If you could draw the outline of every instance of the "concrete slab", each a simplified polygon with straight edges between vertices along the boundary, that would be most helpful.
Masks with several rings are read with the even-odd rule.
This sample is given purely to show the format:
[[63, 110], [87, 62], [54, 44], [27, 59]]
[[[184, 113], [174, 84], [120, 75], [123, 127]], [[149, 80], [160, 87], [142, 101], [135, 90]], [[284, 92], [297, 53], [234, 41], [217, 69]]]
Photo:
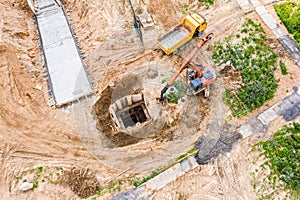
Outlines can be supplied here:
[[300, 86], [296, 92], [300, 97]]
[[272, 31], [277, 38], [280, 38], [284, 36], [285, 34], [283, 30], [278, 26], [279, 27], [277, 27], [273, 29], [272, 30]]
[[253, 133], [251, 125], [247, 124], [245, 124], [241, 126], [237, 131], [241, 134], [242, 134], [243, 138], [249, 137], [250, 136], [254, 134], [254, 131]]
[[277, 23], [276, 22], [276, 21], [271, 14], [267, 13], [262, 15], [261, 16], [262, 19], [265, 23], [270, 29], [274, 29], [278, 27]]
[[294, 59], [299, 60], [300, 60], [300, 51], [297, 43], [291, 38], [287, 35], [285, 35], [280, 38], [279, 39], [280, 43], [284, 43], [285, 46], [286, 44], [286, 49], [291, 55]]
[[271, 122], [278, 117], [277, 113], [271, 108], [270, 108], [259, 115], [258, 118], [263, 124], [267, 126]]
[[255, 7], [263, 6], [262, 5], [262, 3], [258, 0], [250, 0], [251, 4]]
[[237, 130], [243, 137], [244, 138], [248, 137], [254, 134], [264, 133], [266, 129], [267, 126], [262, 123], [258, 118], [254, 117], [255, 118], [251, 118], [246, 122], [238, 129]]
[[248, 0], [236, 0], [239, 5], [240, 8], [244, 10], [244, 13], [248, 13], [254, 10], [254, 8], [250, 3]]
[[199, 165], [196, 160], [194, 156], [191, 156], [187, 158], [188, 161], [190, 165], [191, 169], [194, 169], [198, 167]]
[[199, 165], [194, 157], [195, 156], [191, 156], [181, 162], [180, 164], [183, 171], [186, 172], [190, 171], [190, 170], [194, 169], [199, 166]]
[[60, 45], [56, 43], [58, 43], [64, 40], [65, 39], [69, 39], [73, 38], [71, 33], [66, 19], [62, 10], [60, 8], [59, 10], [52, 14], [46, 17], [44, 16], [38, 16], [37, 18], [43, 44], [43, 47], [46, 48], [48, 47], [53, 48], [53, 45]]
[[242, 9], [248, 8], [252, 6], [251, 5], [249, 1], [245, 0], [237, 0], [237, 2]]
[[293, 104], [296, 105], [300, 103], [300, 96], [296, 93], [294, 93], [288, 97], [289, 101]]
[[[93, 91], [86, 73], [84, 65], [83, 65], [70, 29], [62, 8], [59, 7], [55, 12], [52, 11], [46, 15], [41, 14], [37, 16], [37, 20], [44, 53], [52, 88], [52, 92], [55, 100], [55, 104], [58, 106], [77, 100], [77, 99], [92, 93]], [[40, 5], [46, 5], [54, 1], [46, 0], [40, 0]]]
[[180, 164], [177, 164], [165, 171], [159, 175], [148, 181], [145, 186], [147, 190], [154, 191], [161, 189], [169, 183], [176, 180], [176, 179], [186, 173], [182, 170], [182, 169]]
[[288, 98], [284, 98], [286, 99], [283, 99], [281, 103], [279, 103], [279, 105], [275, 107], [274, 106], [274, 111], [279, 115], [283, 115], [285, 112], [286, 111], [290, 109], [295, 105], [291, 103]]
[[261, 16], [268, 13], [264, 6], [259, 6], [255, 8], [256, 12]]
[[187, 159], [183, 160], [180, 164], [181, 168], [184, 172], [188, 172], [191, 168]]
[[265, 8], [261, 3], [259, 0], [250, 0], [256, 11], [260, 16], [266, 25], [271, 29], [274, 34], [279, 40], [281, 44], [292, 57], [299, 67], [300, 65], [300, 51], [298, 46], [293, 39], [292, 39], [287, 35], [284, 32], [279, 26], [276, 21], [273, 17]]

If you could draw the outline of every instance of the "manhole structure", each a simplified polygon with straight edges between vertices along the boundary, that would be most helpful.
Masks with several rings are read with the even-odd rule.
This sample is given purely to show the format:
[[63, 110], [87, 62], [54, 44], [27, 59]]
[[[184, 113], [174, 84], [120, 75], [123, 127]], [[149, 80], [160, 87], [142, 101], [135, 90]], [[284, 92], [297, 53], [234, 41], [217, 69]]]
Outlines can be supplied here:
[[[158, 101], [161, 89], [165, 86], [165, 81], [172, 77], [176, 67], [172, 67], [179, 64], [169, 59], [161, 62], [161, 57], [157, 51], [153, 51], [139, 59], [133, 61], [126, 65], [116, 63], [107, 55], [124, 55], [124, 49], [128, 47], [113, 51], [111, 49], [114, 43], [118, 44], [119, 40], [114, 41], [109, 41], [108, 50], [102, 49], [98, 58], [99, 64], [99, 70], [103, 70], [97, 76], [97, 81], [98, 85], [97, 94], [72, 105], [74, 113], [74, 119], [82, 141], [88, 151], [92, 154], [102, 163], [113, 168], [124, 170], [128, 169], [136, 173], [140, 172], [151, 171], [168, 165], [181, 155], [193, 148], [194, 144], [202, 134], [200, 130], [202, 125], [201, 123], [205, 114], [203, 114], [203, 106], [200, 100], [202, 96], [183, 96], [178, 104], [172, 103], [162, 106]], [[183, 72], [178, 80], [185, 82], [186, 78]], [[172, 86], [169, 92], [176, 93], [178, 88]], [[101, 63], [110, 63], [109, 67]], [[118, 60], [119, 63], [123, 62]]]

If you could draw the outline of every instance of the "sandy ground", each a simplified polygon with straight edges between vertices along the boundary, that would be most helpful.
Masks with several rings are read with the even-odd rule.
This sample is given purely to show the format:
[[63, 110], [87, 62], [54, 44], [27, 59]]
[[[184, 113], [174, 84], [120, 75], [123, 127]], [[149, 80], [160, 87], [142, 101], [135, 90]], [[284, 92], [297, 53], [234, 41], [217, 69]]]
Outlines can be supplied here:
[[[36, 27], [35, 27], [32, 13], [27, 8], [26, 1], [2, 1], [0, 4], [0, 64], [1, 78], [0, 91], [1, 95], [0, 108], [0, 137], [1, 143], [0, 147], [1, 161], [0, 169], [1, 173], [0, 186], [0, 199], [47, 199], [45, 198], [54, 199], [61, 193], [63, 199], [69, 199], [76, 195], [68, 188], [66, 184], [47, 184], [47, 191], [43, 190], [35, 190], [34, 192], [22, 193], [16, 189], [21, 181], [16, 180], [13, 176], [20, 176], [34, 167], [39, 166], [63, 167], [67, 170], [73, 166], [79, 169], [84, 168], [92, 168], [101, 171], [100, 179], [104, 179], [115, 172], [102, 165], [92, 156], [87, 152], [78, 136], [77, 131], [72, 122], [72, 115], [64, 113], [61, 109], [52, 109], [47, 106], [47, 90], [43, 76], [43, 72], [42, 63], [38, 47]], [[55, 190], [57, 193], [50, 192]]]
[[[11, 1], [5, 0], [0, 3], [0, 93], [1, 97], [0, 106], [0, 148], [1, 160], [0, 199], [58, 199], [70, 199], [77, 196], [74, 192], [81, 192], [86, 188], [80, 188], [85, 183], [97, 185], [92, 177], [97, 177], [100, 185], [109, 180], [121, 171], [117, 168], [113, 169], [104, 165], [88, 152], [81, 139], [77, 128], [73, 122], [73, 112], [70, 108], [64, 109], [52, 109], [47, 106], [47, 89], [43, 75], [43, 64], [38, 47], [38, 38], [32, 14], [26, 5], [26, 0], [17, 0]], [[183, 15], [181, 11], [189, 5], [189, 9], [200, 9], [207, 19], [209, 24], [207, 32], [213, 31], [216, 35], [214, 40], [220, 39], [235, 32], [246, 16], [252, 18], [256, 21], [261, 22], [256, 13], [251, 13], [245, 16], [234, 1], [226, 3], [218, 2], [208, 10], [201, 8], [197, 1], [179, 0], [168, 1], [164, 0], [151, 0], [133, 1], [133, 6], [137, 8], [138, 12], [149, 12], [153, 17], [156, 23], [156, 28], [150, 32], [145, 32], [145, 51], [137, 57], [140, 48], [139, 41], [132, 27], [132, 17], [127, 1], [65, 0], [66, 8], [69, 12], [77, 35], [87, 58], [88, 70], [99, 90], [114, 78], [115, 73], [122, 73], [127, 71], [126, 64], [135, 62], [140, 64], [149, 60], [160, 64], [171, 63], [175, 66], [179, 65], [181, 61], [177, 56], [163, 56], [160, 51], [152, 51], [157, 48], [153, 41], [160, 34], [176, 24]], [[243, 140], [236, 144], [231, 152], [218, 160], [213, 164], [202, 166], [177, 180], [153, 195], [151, 199], [256, 199], [255, 191], [251, 188], [254, 179], [251, 173], [257, 166], [251, 163], [258, 156], [250, 151], [250, 146], [260, 140], [265, 139], [275, 130], [279, 129], [281, 125], [287, 123], [282, 120], [278, 119], [272, 126], [267, 134]], [[272, 105], [287, 94], [300, 79], [297, 73], [299, 69], [281, 48], [273, 37], [270, 30], [265, 27], [268, 36], [273, 39], [274, 50], [282, 54], [281, 58], [285, 61], [289, 74], [282, 77], [279, 67], [276, 72], [279, 83], [275, 98], [269, 101], [267, 105]], [[60, 183], [42, 182], [37, 189], [23, 193], [17, 189], [23, 178], [32, 179], [32, 169], [38, 166], [49, 166], [47, 173], [51, 172], [58, 167], [63, 167], [64, 171], [63, 175], [64, 181]], [[229, 122], [237, 125], [265, 110], [267, 106], [263, 106], [242, 119], [233, 119]], [[110, 72], [104, 83], [100, 79], [105, 72], [105, 66], [118, 66], [113, 63], [118, 63], [124, 68]], [[80, 179], [76, 188], [67, 178], [70, 173], [75, 177], [73, 183]], [[182, 58], [186, 56], [191, 48], [186, 47], [181, 54]], [[196, 61], [200, 62], [204, 58], [200, 56]], [[110, 55], [117, 50], [118, 55]], [[133, 45], [126, 46], [131, 40]], [[158, 56], [163, 61], [156, 61]], [[85, 171], [90, 168], [93, 173]], [[210, 55], [205, 53], [204, 59]], [[129, 32], [133, 34], [126, 38]]]
[[[166, 187], [155, 193], [151, 197], [151, 199], [166, 199], [170, 200], [193, 199], [245, 199], [256, 199], [258, 198], [257, 194], [253, 188], [253, 183], [260, 184], [264, 176], [259, 166], [263, 161], [258, 159], [258, 153], [251, 151], [251, 146], [260, 141], [267, 139], [284, 125], [290, 124], [281, 118], [278, 118], [271, 123], [267, 133], [244, 139], [234, 145], [234, 147], [231, 152], [217, 159], [215, 163], [202, 166], [188, 173], [182, 177], [166, 186]], [[300, 84], [300, 77], [297, 75], [299, 68], [291, 58], [284, 50], [270, 30], [263, 23], [256, 13], [252, 12], [241, 18], [242, 21], [244, 17], [253, 19], [257, 22], [262, 23], [270, 42], [270, 46], [279, 56], [278, 62], [280, 60], [285, 61], [288, 71], [288, 75], [282, 75], [279, 66], [275, 72], [275, 76], [278, 81], [279, 86], [276, 91], [275, 97], [264, 104], [264, 106], [260, 107], [241, 119], [235, 119], [235, 118], [228, 120], [230, 123], [238, 126], [250, 118], [259, 114], [292, 92], [292, 86]], [[278, 19], [272, 6], [268, 6], [268, 10], [271, 11], [272, 15]], [[300, 121], [299, 117], [294, 121], [298, 122]], [[255, 170], [259, 170], [256, 174], [257, 176], [254, 175]]]

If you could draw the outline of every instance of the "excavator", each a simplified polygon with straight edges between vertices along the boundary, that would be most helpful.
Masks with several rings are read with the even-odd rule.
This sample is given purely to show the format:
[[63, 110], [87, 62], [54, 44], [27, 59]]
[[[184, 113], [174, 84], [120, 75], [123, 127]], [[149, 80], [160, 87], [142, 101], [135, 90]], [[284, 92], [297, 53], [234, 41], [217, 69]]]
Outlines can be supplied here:
[[199, 51], [206, 43], [212, 39], [213, 35], [213, 33], [209, 33], [206, 37], [201, 39], [197, 46], [189, 55], [187, 59], [183, 62], [174, 75], [167, 83], [163, 89], [161, 91], [160, 99], [160, 103], [164, 104], [164, 95], [167, 91], [174, 83], [179, 76], [183, 71], [183, 70], [188, 69], [189, 82], [187, 86], [187, 93], [191, 95], [195, 95], [202, 91], [204, 91], [204, 97], [208, 97], [209, 93], [208, 86], [214, 82], [216, 78], [216, 76], [212, 69], [209, 69], [208, 65], [207, 67], [206, 67], [202, 65], [191, 64], [192, 59], [194, 58]]

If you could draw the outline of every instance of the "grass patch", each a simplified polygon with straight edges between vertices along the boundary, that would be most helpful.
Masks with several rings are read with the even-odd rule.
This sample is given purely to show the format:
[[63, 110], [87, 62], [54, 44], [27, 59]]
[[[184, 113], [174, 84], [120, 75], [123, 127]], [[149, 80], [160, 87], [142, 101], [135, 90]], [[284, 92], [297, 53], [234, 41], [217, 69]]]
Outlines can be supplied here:
[[[263, 184], [259, 188], [255, 185], [261, 198], [264, 199], [270, 199], [276, 196], [276, 191], [280, 191], [282, 190], [286, 191], [286, 199], [300, 199], [300, 143], [300, 123], [294, 123], [284, 127], [280, 130], [275, 133], [271, 139], [266, 141], [260, 142], [253, 147], [260, 152], [261, 157], [265, 158], [266, 161], [260, 166], [262, 170], [269, 168], [270, 172], [267, 178], [263, 179]], [[269, 192], [274, 190], [275, 192]]]
[[281, 72], [283, 75], [287, 75], [288, 74], [286, 66], [284, 62], [282, 61], [280, 61], [280, 64]]
[[274, 5], [274, 8], [276, 12], [280, 19], [287, 29], [292, 35], [298, 45], [300, 46], [300, 4], [295, 2], [285, 2], [278, 5]]
[[186, 153], [179, 156], [176, 160], [177, 162], [181, 162], [182, 161], [188, 157], [197, 153], [198, 151], [198, 149], [194, 148], [193, 148]]
[[205, 4], [207, 5], [213, 5], [214, 4], [214, 0], [199, 0], [199, 2], [207, 3]]
[[136, 177], [135, 176], [133, 180], [133, 184], [136, 188], [137, 187], [141, 185], [149, 180], [153, 178], [159, 174], [162, 173], [157, 171], [152, 171], [150, 175], [147, 176], [142, 178]]
[[177, 93], [174, 93], [170, 92], [169, 94], [165, 94], [165, 95], [167, 98], [169, 103], [175, 103], [177, 104], [179, 99], [183, 97], [185, 94], [186, 88], [184, 86], [184, 82], [182, 80], [178, 80], [174, 82], [173, 86], [177, 89]]
[[169, 79], [166, 78], [162, 79], [162, 84], [166, 83], [168, 80]]
[[212, 56], [215, 65], [219, 66], [231, 60], [232, 65], [238, 70], [241, 71], [242, 81], [242, 88], [238, 91], [227, 89], [225, 93], [225, 101], [232, 111], [232, 115], [239, 118], [246, 115], [254, 109], [261, 106], [268, 100], [274, 97], [275, 91], [278, 85], [277, 84], [274, 77], [274, 71], [276, 68], [277, 55], [270, 50], [264, 42], [266, 38], [264, 30], [261, 25], [256, 23], [249, 18], [242, 26], [239, 32], [233, 37], [227, 37], [223, 40], [219, 41], [214, 44]]

